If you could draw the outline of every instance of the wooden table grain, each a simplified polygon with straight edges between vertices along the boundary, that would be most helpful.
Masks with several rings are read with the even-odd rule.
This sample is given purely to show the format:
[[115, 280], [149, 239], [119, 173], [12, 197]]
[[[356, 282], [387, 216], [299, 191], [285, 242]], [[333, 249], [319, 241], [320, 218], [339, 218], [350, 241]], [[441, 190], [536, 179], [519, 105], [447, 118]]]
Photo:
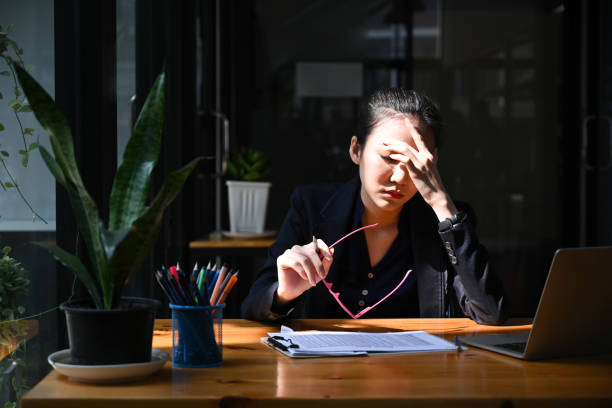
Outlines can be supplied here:
[[[317, 407], [337, 406], [350, 407], [471, 407], [612, 406], [612, 355], [607, 355], [528, 362], [473, 348], [462, 352], [441, 352], [410, 354], [304, 359], [292, 359], [268, 348], [259, 341], [269, 331], [277, 331], [280, 326], [237, 319], [227, 319], [223, 327], [224, 364], [220, 367], [196, 369], [176, 368], [169, 363], [160, 371], [145, 379], [133, 383], [97, 385], [74, 382], [54, 371], [25, 395], [21, 402], [23, 408], [75, 407], [164, 407]], [[531, 327], [524, 321], [512, 320], [508, 326], [490, 326], [478, 325], [468, 319], [400, 319], [318, 320], [290, 320], [286, 324], [297, 330], [348, 330], [371, 331], [424, 330], [452, 340], [455, 335], [465, 336], [487, 333], [526, 331]], [[157, 320], [153, 346], [170, 351], [171, 341], [169, 320]]]

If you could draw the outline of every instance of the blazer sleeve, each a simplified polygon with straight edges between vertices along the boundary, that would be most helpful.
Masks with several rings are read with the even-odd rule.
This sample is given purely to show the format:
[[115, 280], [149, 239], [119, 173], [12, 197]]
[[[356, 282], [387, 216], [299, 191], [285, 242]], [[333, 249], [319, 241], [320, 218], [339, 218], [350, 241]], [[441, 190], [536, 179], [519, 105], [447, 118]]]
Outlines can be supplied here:
[[247, 296], [241, 306], [241, 314], [243, 318], [252, 320], [269, 321], [276, 320], [285, 316], [271, 311], [272, 305], [275, 292], [278, 286], [278, 280], [276, 260], [285, 250], [296, 244], [307, 242], [307, 227], [310, 223], [306, 214], [302, 197], [301, 191], [298, 187], [292, 194], [290, 201], [290, 209], [281, 226], [277, 239], [268, 252], [268, 257], [263, 267], [260, 271]]
[[463, 203], [457, 205], [467, 214], [466, 218], [448, 231], [439, 232], [448, 257], [449, 275], [453, 275], [452, 284], [458, 303], [464, 314], [480, 324], [488, 324], [492, 325], [501, 324], [505, 319], [504, 295], [501, 281], [494, 270], [490, 262], [487, 249], [479, 243], [476, 233], [476, 217], [472, 208]]

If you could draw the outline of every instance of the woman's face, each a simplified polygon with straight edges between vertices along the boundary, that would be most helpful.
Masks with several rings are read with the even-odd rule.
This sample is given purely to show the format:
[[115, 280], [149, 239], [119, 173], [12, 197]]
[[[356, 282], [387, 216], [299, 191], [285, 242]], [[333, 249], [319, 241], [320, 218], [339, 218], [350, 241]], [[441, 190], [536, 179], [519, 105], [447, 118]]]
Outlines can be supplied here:
[[383, 141], [390, 140], [404, 142], [416, 149], [416, 145], [412, 138], [411, 133], [413, 127], [421, 134], [428, 148], [433, 152], [435, 145], [433, 132], [420, 117], [409, 115], [395, 118], [382, 119], [366, 138], [365, 146], [360, 146], [354, 136], [351, 141], [350, 152], [351, 158], [359, 167], [359, 172], [362, 185], [361, 192], [361, 198], [367, 208], [377, 208], [384, 211], [399, 212], [404, 204], [413, 197], [417, 190], [409, 175], [408, 170], [405, 165], [389, 158], [389, 152], [383, 148]]

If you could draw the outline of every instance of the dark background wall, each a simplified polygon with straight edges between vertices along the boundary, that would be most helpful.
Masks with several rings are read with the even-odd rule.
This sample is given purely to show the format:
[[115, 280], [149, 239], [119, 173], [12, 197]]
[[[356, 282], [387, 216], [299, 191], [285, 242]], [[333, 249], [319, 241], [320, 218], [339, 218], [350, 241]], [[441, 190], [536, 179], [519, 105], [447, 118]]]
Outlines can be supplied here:
[[[219, 110], [230, 119], [230, 151], [246, 145], [263, 150], [273, 161], [267, 229], [278, 230], [287, 210], [290, 192], [299, 184], [345, 181], [357, 172], [346, 154], [360, 99], [377, 88], [402, 85], [424, 91], [439, 103], [448, 128], [440, 158], [440, 171], [453, 198], [470, 202], [478, 213], [480, 240], [486, 245], [508, 291], [511, 316], [533, 315], [554, 250], [559, 247], [610, 244], [610, 228], [600, 221], [610, 207], [609, 122], [610, 95], [605, 84], [610, 65], [607, 45], [610, 35], [602, 17], [609, 6], [605, 2], [551, 1], [504, 1], [491, 4], [481, 1], [325, 1], [315, 2], [263, 0], [233, 1], [196, 0], [177, 3], [160, 0], [136, 2], [136, 110], [157, 73], [165, 66], [168, 77], [168, 109], [162, 159], [156, 171], [156, 185], [172, 169], [196, 155], [214, 156], [216, 130], [221, 124], [211, 113]], [[134, 294], [162, 296], [149, 277], [151, 268], [189, 257], [188, 242], [214, 230], [215, 177], [211, 159], [203, 163], [168, 212], [158, 246], [149, 264], [129, 287]], [[240, 293], [245, 293], [263, 259], [231, 258], [243, 270]], [[359, 76], [340, 75], [335, 83], [324, 83], [338, 66], [357, 68]], [[57, 1], [57, 10], [82, 9], [76, 3]], [[92, 38], [107, 42], [110, 50], [114, 39], [102, 30]], [[228, 229], [227, 211], [223, 211], [222, 229]], [[81, 87], [65, 74], [66, 86]], [[226, 208], [226, 189], [222, 189], [222, 208]], [[315, 88], [300, 86], [305, 77]], [[77, 61], [72, 63], [82, 67], [94, 61]], [[95, 174], [105, 180], [110, 171]], [[313, 63], [321, 72], [307, 71]]]

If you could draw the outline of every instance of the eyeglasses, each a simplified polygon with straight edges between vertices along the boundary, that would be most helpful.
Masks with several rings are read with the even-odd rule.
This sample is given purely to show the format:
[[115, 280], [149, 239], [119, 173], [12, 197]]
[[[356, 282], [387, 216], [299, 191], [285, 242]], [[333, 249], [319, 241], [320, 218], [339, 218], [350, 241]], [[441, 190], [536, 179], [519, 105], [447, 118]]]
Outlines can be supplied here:
[[[333, 283], [328, 282], [324, 279], [321, 280], [327, 288], [329, 292], [332, 296], [346, 313], [354, 319], [357, 319], [377, 306], [384, 301], [400, 288], [409, 275], [413, 270], [408, 270], [403, 278], [397, 286], [385, 296], [372, 306], [369, 306], [360, 311], [356, 314], [353, 314], [343, 303], [339, 298], [340, 294], [339, 292], [333, 292], [332, 287]], [[345, 239], [354, 234], [360, 231], [365, 229], [377, 227], [380, 224], [376, 223], [370, 225], [364, 226], [357, 229], [344, 236], [331, 245], [329, 248], [330, 249]], [[315, 249], [319, 250], [316, 247], [316, 240], [313, 235], [313, 241], [315, 244]]]

